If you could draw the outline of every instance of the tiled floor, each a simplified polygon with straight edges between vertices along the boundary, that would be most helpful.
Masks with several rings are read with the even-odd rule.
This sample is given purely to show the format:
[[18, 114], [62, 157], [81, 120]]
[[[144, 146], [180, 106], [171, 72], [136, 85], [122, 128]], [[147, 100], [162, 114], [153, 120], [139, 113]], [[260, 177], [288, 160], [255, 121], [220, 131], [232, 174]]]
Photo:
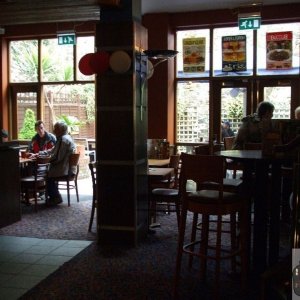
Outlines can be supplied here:
[[22, 237], [0, 236], [0, 300], [10, 300], [17, 299], [62, 265], [80, 252], [93, 242], [89, 241], [43, 239]]

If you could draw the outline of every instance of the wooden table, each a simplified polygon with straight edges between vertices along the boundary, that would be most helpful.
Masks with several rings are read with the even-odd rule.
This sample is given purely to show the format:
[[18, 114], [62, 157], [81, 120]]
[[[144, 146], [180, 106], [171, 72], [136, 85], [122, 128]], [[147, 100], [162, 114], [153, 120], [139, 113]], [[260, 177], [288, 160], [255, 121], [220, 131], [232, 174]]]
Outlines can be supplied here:
[[150, 180], [158, 180], [165, 179], [171, 176], [174, 172], [174, 168], [152, 167], [151, 166], [148, 170], [148, 176]]
[[[281, 172], [281, 165], [287, 159], [280, 156], [264, 156], [261, 150], [227, 150], [218, 152], [215, 154], [241, 162], [244, 168], [243, 173], [243, 178], [246, 195], [253, 198], [254, 202], [254, 220], [253, 233], [252, 256], [252, 264], [254, 272], [261, 273], [268, 267], [277, 263], [279, 255], [280, 217]], [[249, 210], [249, 224], [251, 224], [251, 207]], [[271, 172], [271, 181], [269, 176]], [[251, 240], [251, 236], [249, 236], [249, 241]]]
[[151, 167], [167, 167], [169, 165], [170, 159], [148, 159], [148, 166]]
[[[155, 167], [150, 167], [152, 168], [148, 168], [148, 175], [149, 189], [149, 193], [151, 193], [152, 189], [151, 184], [156, 181], [170, 178], [174, 173], [174, 168]], [[153, 223], [150, 223], [149, 226], [149, 228], [153, 228], [161, 226], [160, 225], [160, 223], [155, 223], [157, 222]], [[152, 221], [152, 219], [150, 215], [149, 218], [150, 222]]]

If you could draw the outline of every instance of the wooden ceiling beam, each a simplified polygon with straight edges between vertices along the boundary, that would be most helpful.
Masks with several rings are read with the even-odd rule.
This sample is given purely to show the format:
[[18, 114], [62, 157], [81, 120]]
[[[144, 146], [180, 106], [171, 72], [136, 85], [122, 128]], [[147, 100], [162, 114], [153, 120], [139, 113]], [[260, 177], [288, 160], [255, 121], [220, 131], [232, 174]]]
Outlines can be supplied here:
[[0, 2], [0, 26], [10, 25], [33, 24], [55, 22], [80, 21], [85, 21], [100, 20], [100, 3], [96, 3], [104, 0], [95, 1], [95, 0], [43, 0], [16, 0], [2, 1]]

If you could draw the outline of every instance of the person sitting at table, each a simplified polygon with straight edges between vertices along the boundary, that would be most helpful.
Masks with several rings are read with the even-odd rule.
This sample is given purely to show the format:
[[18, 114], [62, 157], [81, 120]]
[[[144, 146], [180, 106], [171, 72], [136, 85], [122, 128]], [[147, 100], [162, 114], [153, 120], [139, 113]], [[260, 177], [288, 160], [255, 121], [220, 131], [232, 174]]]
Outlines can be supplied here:
[[228, 121], [223, 121], [221, 125], [222, 133], [222, 140], [226, 137], [231, 137], [235, 136], [234, 132], [232, 131], [230, 122]]
[[271, 102], [263, 101], [258, 105], [256, 113], [247, 116], [242, 119], [242, 123], [237, 133], [232, 149], [239, 150], [243, 150], [246, 143], [261, 143], [263, 134], [267, 132], [271, 129], [271, 121], [275, 107]]
[[56, 142], [56, 139], [55, 135], [45, 130], [44, 122], [41, 120], [39, 120], [35, 122], [35, 129], [37, 133], [34, 136], [31, 141], [29, 145], [29, 153], [31, 153], [30, 157], [38, 156], [40, 151], [44, 151], [51, 150], [54, 146]]
[[[57, 204], [62, 203], [62, 198], [57, 186], [56, 179], [57, 177], [66, 176], [70, 172], [75, 174], [76, 170], [70, 170], [69, 165], [69, 156], [75, 152], [76, 147], [74, 142], [72, 138], [68, 133], [68, 126], [63, 122], [56, 122], [54, 126], [54, 133], [57, 139], [57, 142], [50, 152], [51, 157], [50, 162], [50, 166], [47, 181], [47, 191], [49, 197], [47, 203], [50, 204]], [[44, 153], [40, 152], [42, 154]]]

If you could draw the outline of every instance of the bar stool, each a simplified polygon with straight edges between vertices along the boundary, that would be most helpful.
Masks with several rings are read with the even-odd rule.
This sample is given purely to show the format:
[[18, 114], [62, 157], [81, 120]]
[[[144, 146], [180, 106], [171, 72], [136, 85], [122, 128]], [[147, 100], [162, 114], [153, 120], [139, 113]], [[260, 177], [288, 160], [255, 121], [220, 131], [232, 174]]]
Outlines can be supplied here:
[[[208, 259], [215, 260], [215, 282], [214, 295], [217, 299], [219, 295], [220, 271], [220, 264], [222, 259], [230, 259], [235, 256], [240, 256], [241, 260], [241, 276], [243, 284], [246, 284], [247, 266], [248, 262], [247, 249], [247, 232], [248, 228], [247, 219], [247, 213], [248, 207], [246, 201], [242, 199], [238, 193], [224, 191], [223, 176], [224, 158], [219, 156], [197, 155], [191, 155], [182, 153], [181, 179], [182, 189], [182, 208], [178, 244], [178, 250], [177, 254], [174, 291], [174, 297], [178, 298], [178, 289], [180, 277], [182, 255], [186, 254], [200, 258], [201, 266], [201, 277], [205, 279], [206, 264]], [[227, 250], [221, 247], [222, 226], [222, 216], [228, 215], [238, 214], [240, 219], [239, 248]], [[187, 213], [202, 214], [202, 220], [201, 239], [185, 243], [185, 236]], [[213, 246], [209, 241], [209, 216], [217, 216], [216, 240]], [[197, 190], [194, 192], [188, 192], [185, 187], [188, 180], [194, 181], [197, 185]], [[215, 182], [214, 189], [202, 189], [200, 184], [204, 182]], [[230, 228], [236, 232], [230, 233], [238, 235], [235, 228]], [[207, 252], [211, 249], [214, 253]]]

